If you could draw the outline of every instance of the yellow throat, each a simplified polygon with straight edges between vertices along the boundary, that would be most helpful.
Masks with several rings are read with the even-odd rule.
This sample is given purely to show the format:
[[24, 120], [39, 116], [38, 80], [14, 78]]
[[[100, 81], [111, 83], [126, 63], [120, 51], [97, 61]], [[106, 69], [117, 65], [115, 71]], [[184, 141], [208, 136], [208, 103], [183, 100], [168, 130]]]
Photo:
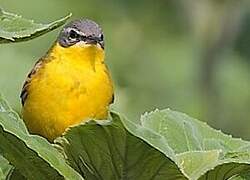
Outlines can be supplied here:
[[37, 64], [37, 68], [31, 76], [26, 88], [27, 93], [27, 97], [24, 103], [22, 111], [23, 117], [28, 128], [32, 132], [43, 136], [52, 141], [54, 139], [62, 134], [66, 129], [68, 127], [90, 119], [103, 119], [107, 118], [109, 105], [112, 101], [113, 97], [113, 85], [108, 71], [104, 62], [104, 51], [99, 45], [88, 45], [79, 43], [66, 48], [56, 43], [45, 57]]

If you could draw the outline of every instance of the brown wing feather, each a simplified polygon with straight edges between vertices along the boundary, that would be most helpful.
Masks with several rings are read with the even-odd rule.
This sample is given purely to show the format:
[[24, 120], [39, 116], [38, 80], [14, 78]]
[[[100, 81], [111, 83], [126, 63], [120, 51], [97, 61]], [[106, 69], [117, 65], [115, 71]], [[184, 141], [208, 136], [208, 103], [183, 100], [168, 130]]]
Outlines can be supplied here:
[[26, 98], [27, 100], [28, 94], [27, 89], [31, 81], [32, 77], [42, 66], [44, 62], [44, 58], [42, 58], [38, 60], [31, 71], [28, 75], [25, 82], [24, 83], [20, 96], [22, 104], [23, 105], [24, 105]]

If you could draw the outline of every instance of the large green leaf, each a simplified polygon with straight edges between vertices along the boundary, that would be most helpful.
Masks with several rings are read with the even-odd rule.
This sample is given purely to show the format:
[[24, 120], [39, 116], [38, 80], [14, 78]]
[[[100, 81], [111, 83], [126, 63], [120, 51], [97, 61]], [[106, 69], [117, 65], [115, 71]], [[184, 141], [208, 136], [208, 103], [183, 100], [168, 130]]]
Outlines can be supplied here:
[[5, 101], [0, 96], [0, 154], [5, 158], [24, 176], [28, 179], [34, 180], [38, 179], [42, 180], [55, 179], [68, 179], [72, 180], [79, 179], [83, 178], [77, 173], [68, 165], [63, 157], [48, 141], [41, 137], [29, 134], [23, 122], [16, 113], [12, 111]]
[[214, 130], [204, 123], [190, 117], [182, 113], [169, 110], [158, 111], [143, 115], [140, 124], [136, 124], [124, 118], [113, 113], [113, 121], [92, 121], [85, 124], [70, 128], [63, 138], [58, 138], [57, 143], [62, 146], [69, 161], [74, 168], [88, 179], [171, 179], [182, 179], [201, 180], [205, 179], [214, 180], [225, 180], [229, 178], [239, 178], [246, 177], [245, 173], [250, 170], [250, 143], [224, 134], [220, 131]]
[[220, 131], [213, 129], [206, 124], [190, 117], [184, 114], [167, 109], [161, 111], [157, 110], [154, 112], [142, 116], [141, 121], [141, 126], [150, 130], [158, 134], [162, 138], [163, 138], [168, 146], [175, 153], [174, 157], [162, 148], [153, 140], [148, 137], [141, 134], [134, 130], [135, 129], [128, 128], [133, 134], [143, 139], [162, 152], [168, 157], [174, 160], [183, 173], [190, 179], [218, 179], [220, 180], [227, 179], [233, 176], [250, 170], [250, 143], [224, 134]]
[[0, 9], [0, 43], [4, 43], [17, 42], [29, 40], [42, 35], [59, 27], [65, 23], [67, 19], [71, 16], [71, 14], [61, 19], [55, 21], [48, 24], [35, 23], [33, 20], [25, 19], [18, 15], [3, 11], [4, 10]]
[[[133, 180], [152, 180], [150, 179], [159, 180], [182, 180], [186, 179], [174, 162], [172, 161], [163, 154], [146, 143], [142, 140], [134, 136], [126, 130], [121, 122], [120, 117], [114, 114], [113, 115], [113, 121], [92, 121], [76, 127], [70, 128], [64, 137], [57, 139], [57, 143], [64, 148], [65, 153], [68, 160], [75, 169], [89, 180], [111, 179], [114, 180], [128, 179]], [[142, 131], [153, 138], [157, 135], [147, 130], [142, 130]], [[131, 125], [137, 126], [135, 124], [131, 123]]]

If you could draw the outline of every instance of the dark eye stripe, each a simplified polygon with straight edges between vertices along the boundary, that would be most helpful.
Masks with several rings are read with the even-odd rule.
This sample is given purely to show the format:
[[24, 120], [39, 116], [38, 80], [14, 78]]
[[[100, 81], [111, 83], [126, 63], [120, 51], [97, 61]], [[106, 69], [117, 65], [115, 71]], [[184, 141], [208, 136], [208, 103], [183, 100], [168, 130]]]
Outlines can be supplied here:
[[70, 30], [69, 34], [69, 38], [74, 39], [76, 39], [80, 37], [80, 36], [76, 31], [72, 30]]

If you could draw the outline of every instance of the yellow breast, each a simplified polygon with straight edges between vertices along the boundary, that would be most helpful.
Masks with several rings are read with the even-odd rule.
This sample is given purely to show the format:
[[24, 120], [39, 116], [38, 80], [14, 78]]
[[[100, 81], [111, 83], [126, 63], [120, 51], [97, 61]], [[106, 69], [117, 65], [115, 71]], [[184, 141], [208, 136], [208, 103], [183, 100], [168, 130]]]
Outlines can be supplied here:
[[60, 45], [56, 44], [52, 49], [47, 57], [47, 63], [42, 66], [32, 77], [32, 79], [27, 89], [28, 96], [23, 107], [23, 117], [30, 131], [34, 133], [39, 134], [51, 140], [61, 135], [67, 127], [77, 124], [88, 119], [106, 119], [109, 105], [112, 100], [113, 92], [113, 86], [107, 69], [104, 63], [104, 50], [98, 47], [91, 45], [82, 47], [78, 45], [76, 45], [66, 48], [61, 47]]

